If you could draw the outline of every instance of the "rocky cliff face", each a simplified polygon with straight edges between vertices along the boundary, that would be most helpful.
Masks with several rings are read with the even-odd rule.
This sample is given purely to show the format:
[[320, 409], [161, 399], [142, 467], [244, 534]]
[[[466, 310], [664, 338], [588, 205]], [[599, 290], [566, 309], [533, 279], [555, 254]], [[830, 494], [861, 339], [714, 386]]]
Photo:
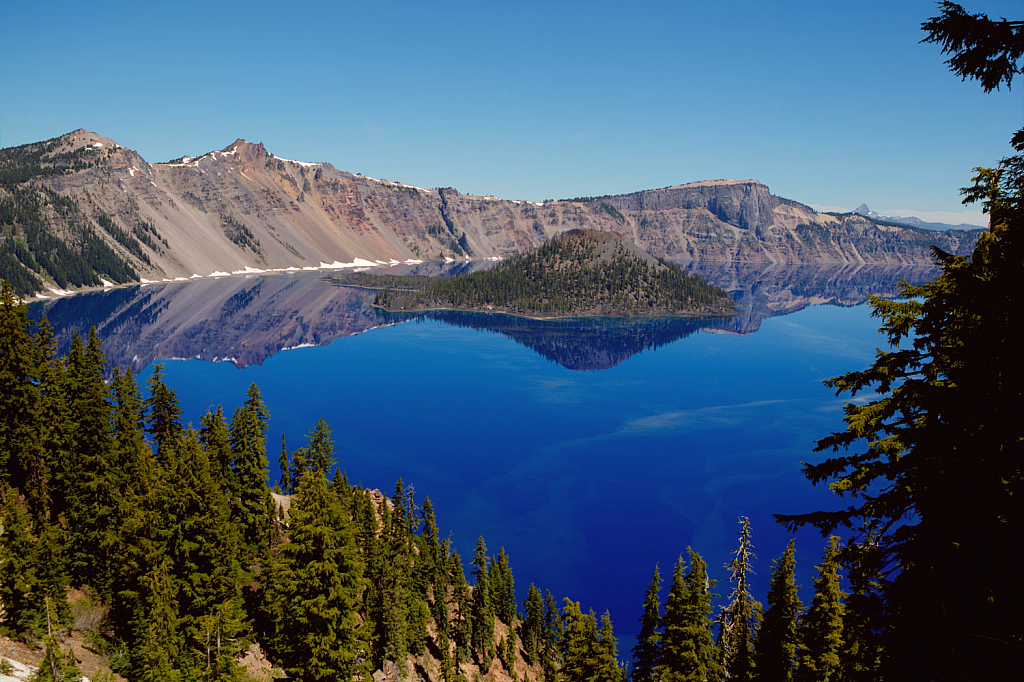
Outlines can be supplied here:
[[[343, 172], [328, 163], [310, 163], [277, 158], [261, 145], [238, 140], [222, 150], [165, 163], [149, 163], [137, 153], [96, 134], [81, 129], [50, 142], [43, 163], [59, 154], [86, 154], [90, 161], [60, 173], [36, 175], [20, 183], [48, 190], [75, 202], [85, 217], [81, 220], [146, 280], [173, 280], [258, 270], [311, 269], [428, 260], [502, 258], [541, 244], [553, 235], [572, 228], [615, 230], [654, 255], [678, 259], [786, 263], [930, 263], [932, 244], [952, 253], [968, 253], [977, 239], [978, 231], [938, 232], [880, 224], [860, 215], [823, 215], [802, 204], [772, 195], [766, 185], [753, 181], [709, 181], [613, 196], [536, 203], [464, 195], [451, 188], [427, 189]], [[0, 151], [0, 168], [12, 167], [21, 148]], [[11, 224], [0, 236], [0, 246], [12, 244], [20, 226]], [[51, 219], [52, 233], [62, 235], [56, 216]]]

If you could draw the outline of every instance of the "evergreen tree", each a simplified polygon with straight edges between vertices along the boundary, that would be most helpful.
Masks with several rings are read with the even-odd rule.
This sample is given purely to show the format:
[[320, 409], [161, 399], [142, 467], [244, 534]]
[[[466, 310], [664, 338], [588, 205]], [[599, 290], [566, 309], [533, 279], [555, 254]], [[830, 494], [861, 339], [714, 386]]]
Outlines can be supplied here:
[[68, 394], [74, 419], [70, 455], [74, 473], [69, 479], [67, 525], [69, 542], [68, 567], [72, 583], [81, 586], [90, 585], [96, 588], [101, 598], [108, 599], [112, 565], [120, 521], [118, 517], [120, 475], [116, 467], [117, 447], [112, 428], [113, 415], [109, 391], [103, 377], [104, 360], [97, 335], [93, 328], [84, 347], [79, 337], [74, 336], [68, 360]]
[[135, 457], [126, 468], [126, 479], [129, 483], [123, 494], [119, 554], [111, 588], [112, 604], [109, 614], [116, 636], [134, 651], [148, 635], [149, 623], [142, 615], [151, 612], [155, 576], [161, 571], [162, 562], [166, 559], [165, 550], [167, 518], [164, 479], [151, 449], [147, 446], [135, 452]]
[[182, 430], [181, 416], [182, 412], [176, 394], [164, 383], [163, 364], [157, 363], [149, 380], [150, 396], [146, 402], [149, 430], [152, 435], [156, 449], [157, 460], [164, 469], [169, 471], [173, 465], [174, 449]]
[[724, 673], [728, 678], [743, 681], [750, 679], [754, 636], [761, 622], [763, 611], [761, 604], [755, 599], [749, 589], [748, 574], [753, 573], [750, 562], [754, 556], [750, 533], [750, 524], [746, 516], [740, 520], [741, 526], [739, 546], [734, 553], [734, 558], [726, 566], [734, 586], [727, 605], [723, 609], [720, 620], [719, 654]]
[[542, 668], [546, 682], [558, 682], [558, 673], [560, 661], [560, 656], [558, 645], [562, 638], [562, 621], [552, 593], [547, 590], [545, 598], [544, 645], [542, 657]]
[[64, 531], [59, 524], [46, 524], [39, 532], [39, 536], [34, 549], [35, 576], [34, 600], [47, 614], [49, 621], [47, 625], [53, 629], [58, 629], [72, 622], [71, 608], [67, 600], [66, 587], [68, 583], [63, 552]]
[[462, 663], [469, 662], [472, 656], [473, 631], [472, 608], [472, 596], [463, 569], [461, 559], [458, 553], [454, 549], [449, 557], [449, 572], [451, 576], [453, 609], [452, 610], [452, 636], [455, 647], [454, 670], [460, 670]]
[[661, 635], [660, 630], [662, 623], [660, 607], [660, 590], [662, 581], [660, 575], [658, 566], [656, 565], [652, 580], [645, 594], [643, 612], [640, 618], [640, 630], [637, 638], [637, 642], [633, 649], [633, 670], [632, 679], [636, 682], [656, 682], [656, 672], [661, 666]]
[[279, 469], [281, 473], [278, 485], [281, 494], [286, 495], [291, 495], [293, 491], [291, 479], [291, 463], [289, 459], [286, 442], [284, 433], [282, 435], [282, 446], [281, 453], [279, 457]]
[[225, 494], [229, 493], [232, 483], [232, 469], [233, 455], [230, 443], [230, 433], [224, 416], [222, 407], [218, 405], [216, 409], [209, 409], [205, 415], [201, 418], [199, 434], [200, 441], [207, 455], [210, 467], [210, 473], [216, 484]]
[[[1024, 524], [1024, 420], [1024, 363], [1020, 362], [1019, 340], [1024, 334], [1019, 293], [1024, 276], [1024, 132], [1021, 128], [1010, 139], [1016, 154], [1002, 160], [997, 168], [976, 168], [971, 186], [962, 190], [966, 203], [980, 202], [990, 221], [969, 259], [934, 250], [940, 275], [921, 286], [902, 286], [900, 300], [872, 299], [873, 314], [883, 319], [882, 331], [894, 349], [878, 352], [872, 367], [832, 379], [828, 385], [841, 393], [873, 392], [875, 400], [846, 406], [846, 430], [819, 441], [817, 449], [836, 451], [860, 444], [863, 449], [840, 454], [804, 468], [808, 479], [858, 501], [840, 510], [781, 517], [791, 528], [810, 523], [826, 535], [840, 527], [860, 529], [853, 545], [875, 554], [867, 563], [882, 569], [880, 609], [871, 614], [875, 626], [883, 631], [885, 646], [881, 674], [887, 679], [1008, 679], [1019, 676], [1019, 662], [1024, 656], [1024, 602], [1015, 570], [998, 570], [977, 579], [978, 567], [1016, 567]], [[941, 2], [939, 15], [922, 24], [926, 41], [941, 45], [949, 66], [964, 79], [977, 79], [985, 92], [1011, 83], [1024, 57], [1024, 22], [992, 19], [967, 12], [955, 2]]]
[[5, 280], [0, 280], [0, 478], [5, 478], [14, 488], [23, 489], [28, 474], [29, 462], [25, 453], [33, 451], [38, 440], [35, 420], [38, 397], [36, 386], [38, 360], [30, 333], [25, 309], [18, 305], [13, 290]]
[[118, 489], [123, 497], [126, 487], [131, 485], [127, 473], [141, 452], [150, 447], [145, 439], [144, 404], [138, 387], [132, 374], [115, 368], [111, 384], [114, 411], [113, 430], [117, 446], [116, 470], [118, 474]]
[[38, 325], [37, 342], [41, 358], [39, 368], [39, 399], [37, 419], [39, 445], [45, 459], [46, 483], [33, 491], [33, 486], [26, 489], [25, 493], [31, 507], [37, 507], [36, 523], [55, 523], [68, 509], [68, 491], [72, 486], [76, 473], [72, 465], [71, 454], [73, 439], [73, 420], [67, 392], [64, 360], [57, 355], [56, 339], [49, 323], [43, 318]]
[[872, 540], [875, 532], [869, 531], [863, 544], [847, 548], [845, 559], [849, 582], [852, 592], [847, 598], [843, 624], [843, 645], [839, 656], [841, 665], [836, 678], [842, 682], [877, 682], [881, 681], [880, 667], [883, 648], [883, 634], [875, 619], [875, 615], [884, 611], [880, 593], [881, 579], [878, 567], [873, 562], [877, 555]]
[[179, 454], [172, 473], [171, 486], [174, 491], [169, 510], [172, 525], [166, 551], [173, 563], [173, 572], [178, 588], [178, 618], [189, 645], [196, 650], [202, 650], [205, 634], [200, 620], [220, 611], [223, 603], [234, 603], [240, 607], [240, 589], [242, 570], [238, 563], [237, 535], [229, 519], [229, 507], [223, 493], [217, 487], [211, 475], [209, 462], [195, 432], [190, 429], [183, 433], [177, 449]]
[[31, 530], [31, 521], [22, 501], [13, 489], [7, 488], [3, 493], [0, 521], [4, 533], [0, 534], [0, 601], [3, 605], [1, 625], [5, 632], [16, 638], [33, 638], [40, 634], [45, 623], [44, 605], [39, 596], [38, 582], [36, 573], [37, 565], [33, 560], [35, 543]]
[[685, 564], [681, 556], [675, 567], [672, 585], [667, 599], [663, 621], [661, 678], [667, 682], [704, 682], [718, 678], [720, 674], [717, 652], [712, 634], [710, 581], [707, 576], [706, 564], [697, 552], [689, 548], [690, 568], [684, 577]]
[[242, 555], [246, 564], [268, 552], [276, 509], [267, 487], [269, 468], [266, 452], [266, 441], [270, 413], [263, 401], [257, 386], [253, 383], [248, 389], [246, 402], [236, 410], [231, 422], [229, 438], [233, 458], [232, 467], [232, 516], [240, 531]]
[[482, 670], [486, 672], [493, 654], [494, 642], [494, 611], [489, 579], [490, 564], [484, 539], [481, 535], [478, 539], [472, 563], [475, 584], [473, 591], [473, 638], [472, 642], [473, 648], [477, 654]]
[[544, 602], [540, 591], [535, 585], [531, 583], [524, 605], [525, 617], [522, 627], [522, 637], [526, 663], [531, 666], [538, 658], [543, 649], [544, 629]]
[[429, 497], [425, 498], [422, 510], [422, 538], [426, 547], [424, 561], [429, 567], [430, 582], [435, 584], [435, 588], [440, 587], [439, 583], [446, 582], [446, 573], [445, 568], [446, 558], [443, 553], [439, 535], [439, 531], [432, 502]]
[[513, 625], [517, 614], [517, 606], [515, 596], [514, 581], [505, 549], [501, 547], [498, 555], [493, 564], [491, 584], [495, 614], [509, 626]]
[[142, 591], [141, 601], [143, 608], [134, 614], [133, 630], [137, 633], [136, 646], [131, 652], [132, 664], [132, 678], [141, 682], [176, 682], [182, 678], [177, 669], [181, 653], [182, 643], [178, 624], [174, 582], [170, 574], [169, 560], [163, 559], [153, 566], [140, 582]]
[[562, 616], [563, 627], [561, 644], [562, 658], [560, 677], [565, 682], [587, 682], [598, 679], [598, 665], [596, 647], [598, 636], [596, 619], [592, 611], [586, 614], [582, 613], [579, 603], [566, 598]]
[[594, 679], [603, 681], [620, 682], [627, 682], [626, 670], [619, 666], [617, 641], [614, 635], [609, 611], [606, 610], [601, 616], [595, 650], [595, 666], [596, 673]]
[[278, 649], [283, 664], [290, 677], [303, 681], [348, 679], [366, 672], [361, 667], [367, 648], [357, 614], [364, 586], [363, 567], [349, 521], [329, 496], [326, 478], [321, 470], [312, 470], [303, 478], [292, 506], [290, 542], [277, 547], [281, 561], [276, 564], [272, 579], [279, 610], [277, 614]]
[[792, 679], [795, 666], [798, 637], [798, 621], [803, 608], [795, 582], [795, 544], [791, 539], [782, 557], [774, 562], [767, 600], [768, 606], [762, 625], [757, 633], [753, 658], [754, 668], [754, 677], [757, 682], [788, 682]]
[[845, 609], [843, 602], [844, 595], [839, 584], [839, 538], [832, 535], [826, 548], [822, 564], [817, 567], [818, 575], [815, 579], [815, 594], [810, 607], [800, 623], [799, 632], [798, 664], [795, 679], [799, 682], [829, 682], [836, 679], [839, 666], [839, 653], [843, 645], [843, 620]]
[[410, 650], [410, 638], [414, 635], [411, 620], [419, 614], [418, 608], [414, 614], [415, 601], [411, 583], [410, 566], [411, 560], [409, 542], [400, 523], [393, 516], [385, 514], [385, 529], [390, 528], [390, 533], [382, 544], [381, 568], [379, 576], [378, 591], [380, 602], [377, 643], [382, 660], [404, 661]]
[[330, 426], [322, 416], [307, 436], [309, 441], [306, 451], [306, 465], [309, 471], [321, 471], [325, 477], [334, 466], [334, 446]]

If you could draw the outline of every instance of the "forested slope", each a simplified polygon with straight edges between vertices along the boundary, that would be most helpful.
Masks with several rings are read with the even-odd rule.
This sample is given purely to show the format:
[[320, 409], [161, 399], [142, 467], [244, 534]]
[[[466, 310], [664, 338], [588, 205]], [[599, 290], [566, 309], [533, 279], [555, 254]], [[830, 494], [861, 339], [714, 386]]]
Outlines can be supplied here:
[[[588, 230], [572, 230], [558, 235], [540, 247], [508, 259], [489, 270], [441, 278], [403, 280], [416, 291], [387, 288], [377, 296], [377, 305], [392, 311], [444, 309], [505, 312], [520, 315], [555, 317], [574, 316], [607, 316], [652, 317], [683, 315], [730, 314], [735, 307], [726, 292], [677, 266], [646, 254], [617, 233]], [[402, 287], [403, 279], [362, 275], [365, 283], [393, 287]]]

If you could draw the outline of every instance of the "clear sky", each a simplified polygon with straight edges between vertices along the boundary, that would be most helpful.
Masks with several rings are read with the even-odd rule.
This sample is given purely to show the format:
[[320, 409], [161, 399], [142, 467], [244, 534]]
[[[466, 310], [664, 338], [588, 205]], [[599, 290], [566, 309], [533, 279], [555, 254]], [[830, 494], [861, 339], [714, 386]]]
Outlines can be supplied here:
[[[42, 140], [82, 127], [105, 135], [155, 161], [222, 148], [239, 138], [261, 142], [281, 158], [330, 162], [340, 169], [426, 187], [452, 186], [463, 192], [533, 200], [624, 192], [716, 178], [758, 179], [780, 195], [814, 205], [850, 209], [863, 202], [879, 212], [953, 221], [957, 216], [932, 214], [965, 211], [957, 190], [968, 183], [973, 166], [992, 165], [1010, 153], [1009, 136], [1024, 123], [1023, 77], [1013, 90], [984, 94], [975, 82], [964, 83], [948, 71], [937, 46], [921, 44], [920, 23], [938, 12], [931, 0], [651, 2], [347, 2], [59, 2], [8, 0], [0, 16], [0, 147]], [[1019, 20], [1024, 12], [1022, 0], [966, 0], [967, 10]]]

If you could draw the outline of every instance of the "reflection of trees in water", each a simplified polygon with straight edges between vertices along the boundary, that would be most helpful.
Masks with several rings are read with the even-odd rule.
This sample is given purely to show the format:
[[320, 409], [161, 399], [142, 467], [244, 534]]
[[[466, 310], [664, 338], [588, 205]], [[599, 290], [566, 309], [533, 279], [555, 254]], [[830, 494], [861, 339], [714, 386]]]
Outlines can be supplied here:
[[846, 306], [864, 303], [869, 295], [891, 296], [896, 294], [900, 277], [916, 284], [934, 273], [934, 269], [902, 266], [859, 266], [781, 265], [718, 263], [687, 263], [687, 269], [728, 290], [742, 307], [739, 315], [720, 318], [665, 318], [653, 319], [587, 318], [567, 320], [535, 320], [495, 314], [440, 311], [426, 313], [426, 317], [450, 324], [503, 334], [546, 358], [570, 369], [604, 369], [609, 368], [649, 348], [657, 348], [702, 330], [713, 330], [741, 334], [755, 333], [764, 319], [797, 311], [811, 305], [824, 303]]
[[657, 348], [723, 321], [715, 318], [660, 318], [656, 319], [586, 318], [550, 320], [537, 320], [500, 314], [479, 313], [456, 311], [432, 311], [423, 316], [451, 325], [489, 331], [504, 335], [529, 348], [540, 355], [569, 369], [580, 370], [607, 369], [648, 348]]
[[[390, 323], [429, 317], [452, 325], [497, 332], [570, 369], [609, 368], [648, 348], [657, 348], [705, 329], [743, 334], [754, 333], [765, 318], [791, 313], [813, 304], [853, 305], [865, 302], [869, 294], [892, 296], [901, 277], [918, 284], [932, 273], [931, 269], [891, 266], [828, 266], [715, 263], [683, 263], [685, 267], [729, 291], [742, 307], [739, 315], [725, 318], [704, 318], [532, 320], [504, 315], [445, 311], [413, 315], [387, 315], [372, 307], [373, 291], [325, 284], [320, 273], [156, 284], [89, 293], [33, 305], [29, 314], [36, 319], [45, 313], [55, 327], [59, 345], [64, 353], [74, 332], [84, 335], [95, 325], [112, 366], [130, 367], [137, 372], [151, 362], [173, 357], [228, 358], [240, 367], [259, 363], [280, 350], [302, 344], [324, 345], [335, 339]], [[419, 274], [486, 267], [486, 262], [419, 265]]]

